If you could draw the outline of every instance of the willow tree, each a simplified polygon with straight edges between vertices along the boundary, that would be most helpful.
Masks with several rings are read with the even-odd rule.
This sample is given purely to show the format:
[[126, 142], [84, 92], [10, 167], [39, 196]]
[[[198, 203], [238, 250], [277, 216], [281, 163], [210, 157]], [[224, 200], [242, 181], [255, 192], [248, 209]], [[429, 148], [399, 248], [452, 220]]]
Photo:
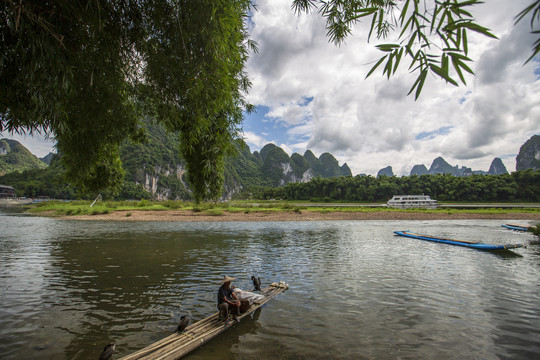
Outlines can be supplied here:
[[245, 20], [252, 4], [249, 0], [214, 1], [210, 0], [86, 0], [5, 0], [0, 3], [0, 104], [1, 130], [31, 133], [38, 131], [54, 136], [70, 179], [81, 189], [92, 192], [121, 186], [123, 175], [118, 149], [120, 143], [126, 139], [140, 140], [144, 134], [139, 121], [144, 116], [153, 117], [180, 135], [182, 142], [180, 151], [186, 162], [189, 178], [196, 201], [215, 198], [221, 194], [224, 155], [232, 148], [232, 139], [236, 137], [243, 112], [252, 108], [243, 98], [250, 84], [243, 69], [252, 43], [247, 38]]

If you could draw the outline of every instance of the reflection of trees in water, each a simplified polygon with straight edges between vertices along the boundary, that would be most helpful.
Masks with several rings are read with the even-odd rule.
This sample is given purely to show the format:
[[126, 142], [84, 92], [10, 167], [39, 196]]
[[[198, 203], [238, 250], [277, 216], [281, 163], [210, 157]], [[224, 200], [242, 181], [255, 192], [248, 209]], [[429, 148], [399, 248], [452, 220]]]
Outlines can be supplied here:
[[195, 245], [188, 238], [185, 242], [180, 233], [155, 233], [151, 234], [125, 233], [117, 233], [109, 237], [78, 239], [65, 239], [58, 243], [54, 253], [57, 260], [54, 264], [62, 275], [55, 280], [55, 287], [60, 286], [65, 288], [57, 306], [62, 306], [65, 310], [73, 313], [74, 317], [71, 321], [62, 325], [63, 330], [71, 335], [71, 341], [65, 349], [65, 356], [70, 359], [98, 357], [99, 353], [108, 342], [115, 341], [117, 345], [116, 354], [125, 353], [145, 346], [148, 339], [167, 335], [174, 330], [181, 312], [188, 312], [183, 303], [192, 295], [182, 290], [182, 282], [191, 283], [197, 280], [190, 277], [186, 269], [196, 259], [183, 255]]

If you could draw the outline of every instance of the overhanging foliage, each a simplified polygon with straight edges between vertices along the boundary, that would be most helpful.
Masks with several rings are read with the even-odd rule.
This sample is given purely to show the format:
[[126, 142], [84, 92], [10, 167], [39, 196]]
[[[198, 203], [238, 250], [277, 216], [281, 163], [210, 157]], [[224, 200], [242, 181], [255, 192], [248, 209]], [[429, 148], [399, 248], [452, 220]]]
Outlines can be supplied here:
[[248, 41], [244, 21], [251, 6], [250, 0], [213, 1], [209, 0], [126, 0], [122, 1], [44, 0], [6, 1], [0, 3], [0, 43], [3, 50], [0, 54], [0, 131], [28, 132], [41, 131], [55, 138], [69, 177], [78, 188], [90, 192], [119, 187], [124, 174], [119, 160], [118, 147], [125, 138], [140, 139], [143, 135], [139, 123], [140, 117], [150, 116], [181, 134], [183, 146], [180, 150], [186, 160], [197, 200], [220, 196], [223, 157], [231, 147], [231, 139], [236, 136], [243, 111], [251, 109], [243, 97], [250, 84], [243, 70], [252, 43]]

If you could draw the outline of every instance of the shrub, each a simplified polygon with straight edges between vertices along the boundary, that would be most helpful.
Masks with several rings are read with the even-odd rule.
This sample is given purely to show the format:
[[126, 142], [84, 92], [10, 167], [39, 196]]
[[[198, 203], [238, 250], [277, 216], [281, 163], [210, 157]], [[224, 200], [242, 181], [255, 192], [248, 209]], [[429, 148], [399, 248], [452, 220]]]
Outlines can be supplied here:
[[176, 209], [184, 207], [184, 205], [182, 201], [168, 200], [164, 202], [163, 205], [164, 206], [171, 209]]
[[137, 203], [137, 207], [145, 207], [149, 205], [149, 202], [147, 200], [143, 199], [141, 200]]
[[112, 201], [106, 201], [104, 205], [109, 208], [116, 209], [114, 208], [118, 208], [116, 207], [122, 204], [121, 203]]

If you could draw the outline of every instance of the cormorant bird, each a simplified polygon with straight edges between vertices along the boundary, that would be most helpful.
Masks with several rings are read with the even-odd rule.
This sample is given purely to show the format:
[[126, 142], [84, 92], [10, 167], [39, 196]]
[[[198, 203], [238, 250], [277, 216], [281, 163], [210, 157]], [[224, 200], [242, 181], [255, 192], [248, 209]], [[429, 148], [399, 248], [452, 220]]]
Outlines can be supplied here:
[[109, 343], [111, 344], [106, 345], [103, 350], [99, 358], [99, 360], [107, 360], [111, 359], [113, 352], [115, 349], [115, 344], [113, 343]]
[[256, 278], [255, 276], [251, 276], [251, 278], [253, 282], [255, 289], [255, 290], [260, 291], [261, 291], [261, 283], [260, 278]]
[[181, 333], [182, 332], [183, 332], [188, 325], [190, 321], [190, 319], [187, 315], [183, 315], [181, 318], [180, 322], [178, 326], [177, 331]]

